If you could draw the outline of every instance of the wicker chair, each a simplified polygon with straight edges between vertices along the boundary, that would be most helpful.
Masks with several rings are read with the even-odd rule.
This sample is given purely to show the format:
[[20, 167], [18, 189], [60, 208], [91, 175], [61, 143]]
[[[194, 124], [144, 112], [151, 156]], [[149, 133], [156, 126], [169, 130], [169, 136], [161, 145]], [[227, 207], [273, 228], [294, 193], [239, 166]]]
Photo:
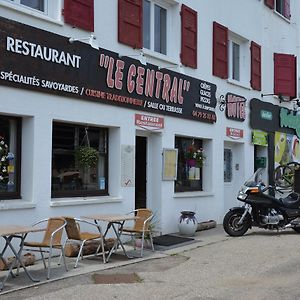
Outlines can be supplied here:
[[150, 229], [150, 224], [152, 217], [153, 219], [153, 214], [151, 210], [149, 209], [144, 208], [142, 209], [138, 209], [134, 210], [129, 214], [134, 213], [136, 217], [136, 219], [132, 228], [130, 228], [124, 227], [122, 233], [126, 235], [130, 235], [135, 249], [135, 241], [137, 237], [141, 238], [141, 249], [140, 256], [143, 257], [143, 253], [145, 237], [149, 237], [151, 243], [152, 251], [154, 251], [153, 239], [152, 232]]
[[[80, 247], [78, 255], [75, 264], [74, 268], [76, 268], [80, 257], [81, 256], [83, 260], [83, 250], [84, 244], [88, 241], [95, 240], [99, 240], [100, 244], [96, 251], [95, 255], [97, 254], [100, 248], [102, 248], [102, 252], [103, 260], [104, 264], [106, 262], [105, 257], [104, 245], [104, 241], [103, 236], [101, 232], [101, 228], [96, 224], [92, 223], [88, 221], [75, 218], [71, 217], [63, 217], [66, 221], [66, 228], [67, 238], [64, 244], [63, 248], [65, 251], [65, 248], [68, 242], [74, 241], [80, 243]], [[81, 232], [80, 227], [80, 223], [83, 223], [97, 227], [97, 233], [87, 232]], [[60, 259], [62, 258], [62, 254], [61, 253]]]
[[[37, 242], [33, 241], [31, 242], [27, 241], [23, 244], [26, 248], [29, 247], [31, 251], [40, 251], [41, 255], [45, 269], [48, 269], [47, 275], [47, 279], [50, 279], [51, 261], [52, 256], [53, 252], [53, 249], [60, 249], [62, 254], [66, 271], [68, 271], [61, 241], [63, 230], [66, 225], [66, 222], [64, 218], [56, 217], [51, 217], [53, 218], [44, 219], [32, 225], [35, 226], [47, 222], [47, 225], [43, 239], [41, 242]], [[46, 265], [45, 259], [43, 253], [49, 253], [48, 260], [48, 268]], [[34, 250], [31, 248], [39, 248], [39, 250]], [[48, 248], [50, 250], [44, 250], [44, 248]]]

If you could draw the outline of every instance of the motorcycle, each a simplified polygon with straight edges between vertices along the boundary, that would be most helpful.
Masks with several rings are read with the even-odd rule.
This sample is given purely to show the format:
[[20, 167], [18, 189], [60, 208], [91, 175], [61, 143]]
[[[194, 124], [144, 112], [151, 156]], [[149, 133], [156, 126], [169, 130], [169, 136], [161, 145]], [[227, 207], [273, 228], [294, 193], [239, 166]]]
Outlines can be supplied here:
[[279, 198], [272, 196], [279, 192], [283, 194], [283, 192], [272, 186], [266, 186], [262, 180], [262, 175], [263, 169], [259, 168], [245, 183], [238, 193], [237, 199], [240, 201], [246, 203], [241, 207], [234, 207], [229, 210], [224, 217], [223, 222], [223, 228], [228, 235], [235, 237], [244, 235], [251, 227], [257, 227], [272, 230], [279, 230], [289, 228], [291, 228], [300, 234], [300, 194], [291, 191], [287, 197]]

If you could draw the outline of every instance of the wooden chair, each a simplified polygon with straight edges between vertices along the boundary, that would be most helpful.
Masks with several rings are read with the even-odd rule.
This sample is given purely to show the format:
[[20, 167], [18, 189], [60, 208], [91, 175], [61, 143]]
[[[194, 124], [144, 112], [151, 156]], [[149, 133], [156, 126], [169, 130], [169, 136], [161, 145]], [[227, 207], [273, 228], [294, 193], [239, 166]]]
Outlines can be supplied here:
[[[58, 217], [53, 217], [41, 220], [32, 225], [35, 226], [47, 222], [47, 225], [42, 242], [28, 241], [24, 242], [24, 246], [31, 248], [38, 248], [39, 250], [28, 249], [34, 251], [40, 251], [41, 255], [45, 269], [48, 269], [47, 275], [47, 279], [50, 279], [51, 261], [52, 256], [53, 252], [53, 249], [60, 249], [62, 254], [66, 271], [68, 271], [61, 241], [63, 230], [66, 226], [66, 222], [64, 218]], [[48, 253], [48, 268], [46, 265], [45, 259], [43, 253]], [[50, 250], [44, 250], [44, 248], [48, 248]]]
[[136, 209], [129, 213], [134, 213], [136, 217], [136, 219], [132, 228], [130, 228], [124, 227], [122, 233], [126, 235], [130, 235], [135, 249], [136, 246], [135, 243], [136, 238], [141, 237], [141, 249], [140, 256], [143, 257], [143, 253], [145, 237], [149, 237], [151, 243], [152, 251], [154, 251], [153, 239], [152, 232], [150, 226], [151, 219], [153, 218], [153, 214], [151, 210], [145, 208], [141, 209]]
[[[102, 252], [103, 260], [104, 264], [106, 262], [105, 258], [104, 243], [104, 239], [102, 234], [101, 229], [98, 225], [85, 220], [77, 219], [79, 218], [67, 217], [63, 217], [66, 221], [66, 228], [67, 238], [64, 244], [63, 248], [65, 251], [65, 248], [68, 242], [74, 241], [80, 243], [80, 247], [78, 255], [75, 264], [74, 268], [76, 268], [80, 257], [81, 256], [83, 260], [83, 250], [84, 244], [88, 241], [95, 240], [99, 240], [100, 244], [95, 253], [95, 255], [97, 254], [100, 248], [102, 248]], [[80, 227], [80, 223], [83, 223], [97, 227], [97, 233], [87, 232], [81, 232]], [[61, 253], [60, 260], [62, 256], [62, 254]]]

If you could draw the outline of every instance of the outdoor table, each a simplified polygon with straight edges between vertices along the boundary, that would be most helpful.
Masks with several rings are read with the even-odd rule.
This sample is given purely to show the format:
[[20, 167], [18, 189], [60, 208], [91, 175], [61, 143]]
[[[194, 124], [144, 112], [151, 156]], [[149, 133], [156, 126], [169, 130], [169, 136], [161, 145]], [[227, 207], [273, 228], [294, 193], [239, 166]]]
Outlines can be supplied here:
[[[32, 277], [28, 271], [24, 263], [22, 262], [21, 255], [23, 248], [25, 239], [28, 233], [33, 232], [43, 231], [45, 229], [30, 227], [32, 226], [10, 225], [0, 225], [0, 235], [5, 241], [5, 245], [3, 249], [0, 254], [0, 258], [7, 267], [7, 265], [4, 259], [4, 254], [9, 247], [13, 253], [15, 257], [11, 263], [9, 267], [6, 275], [4, 279], [0, 284], [0, 292], [3, 288], [9, 276], [15, 277], [12, 271], [13, 267], [17, 264], [21, 266], [24, 270], [28, 278], [34, 282], [38, 282], [39, 280]], [[19, 250], [15, 249], [12, 243], [12, 240], [17, 238], [20, 239]]]
[[127, 258], [134, 258], [130, 256], [129, 256], [126, 251], [124, 246], [121, 240], [121, 236], [123, 229], [123, 228], [125, 221], [135, 220], [136, 218], [135, 216], [131, 215], [90, 215], [86, 216], [82, 216], [81, 218], [90, 219], [94, 220], [95, 224], [99, 225], [99, 221], [107, 222], [107, 227], [103, 236], [104, 241], [109, 229], [112, 228], [116, 237], [116, 239], [113, 246], [110, 250], [105, 261], [108, 262], [111, 255], [111, 254], [115, 252], [119, 245], [122, 249], [124, 254]]

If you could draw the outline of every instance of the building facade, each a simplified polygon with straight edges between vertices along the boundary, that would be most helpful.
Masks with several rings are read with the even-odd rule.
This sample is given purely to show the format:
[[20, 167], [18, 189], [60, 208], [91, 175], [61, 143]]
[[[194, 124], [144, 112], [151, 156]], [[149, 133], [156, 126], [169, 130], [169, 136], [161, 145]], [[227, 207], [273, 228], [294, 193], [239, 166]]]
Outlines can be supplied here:
[[67, 215], [81, 216], [91, 213], [126, 213], [136, 208], [147, 207], [154, 210], [162, 233], [176, 232], [180, 210], [195, 211], [199, 221], [214, 219], [220, 222], [227, 209], [237, 204], [236, 194], [242, 183], [260, 166], [265, 168], [265, 179], [272, 183], [275, 164], [300, 159], [297, 131], [297, 58], [299, 49], [298, 0], [260, 1], [210, 0], [205, 1], [179, 0], [118, 0], [113, 1], [45, 0], [0, 0], [0, 105], [0, 142], [1, 146], [0, 205], [1, 223], [19, 222], [29, 224], [38, 219], [50, 216]]

